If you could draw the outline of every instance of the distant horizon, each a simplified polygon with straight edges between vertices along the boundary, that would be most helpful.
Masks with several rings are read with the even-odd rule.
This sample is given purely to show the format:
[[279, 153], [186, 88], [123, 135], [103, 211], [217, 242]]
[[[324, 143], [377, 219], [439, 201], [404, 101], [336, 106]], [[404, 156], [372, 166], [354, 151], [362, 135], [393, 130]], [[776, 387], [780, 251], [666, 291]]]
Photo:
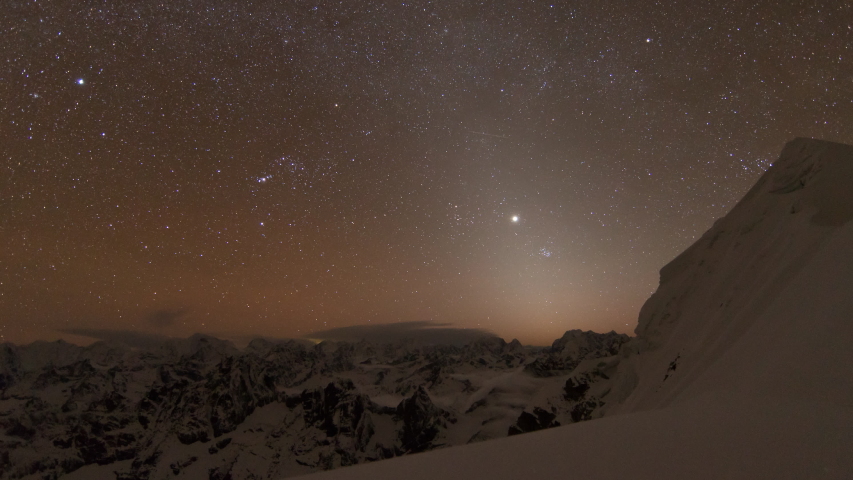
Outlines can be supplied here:
[[[61, 341], [81, 347], [86, 347], [101, 342], [125, 345], [129, 347], [144, 348], [139, 346], [140, 340], [153, 346], [164, 342], [178, 340], [188, 340], [196, 336], [209, 337], [228, 342], [240, 349], [244, 349], [254, 340], [262, 340], [274, 343], [292, 341], [313, 345], [325, 342], [340, 343], [357, 343], [363, 341], [379, 344], [385, 344], [409, 341], [416, 341], [431, 345], [460, 345], [458, 338], [446, 343], [435, 339], [443, 337], [428, 334], [440, 331], [450, 339], [454, 333], [464, 333], [463, 338], [467, 339], [462, 345], [466, 345], [480, 338], [499, 338], [508, 344], [517, 338], [507, 338], [485, 330], [451, 326], [444, 324], [428, 325], [421, 329], [412, 329], [395, 337], [386, 339], [368, 338], [375, 333], [367, 333], [365, 337], [339, 338], [326, 338], [330, 332], [347, 329], [357, 330], [361, 327], [375, 328], [380, 331], [383, 327], [412, 324], [421, 325], [431, 322], [400, 322], [377, 325], [373, 324], [357, 325], [307, 334], [302, 337], [283, 337], [253, 336], [237, 337], [205, 332], [198, 332], [185, 336], [166, 336], [137, 331], [101, 329], [97, 330], [75, 329], [58, 333], [57, 338], [50, 340], [40, 339], [25, 343], [19, 343], [7, 341], [0, 342], [20, 346], [25, 346], [39, 342], [50, 343]], [[520, 342], [523, 346], [536, 347], [549, 347], [567, 332], [575, 330], [585, 332], [603, 333], [618, 332], [575, 329], [568, 329], [562, 334], [556, 337], [549, 342], [540, 344]], [[634, 337], [633, 331], [627, 336]]]

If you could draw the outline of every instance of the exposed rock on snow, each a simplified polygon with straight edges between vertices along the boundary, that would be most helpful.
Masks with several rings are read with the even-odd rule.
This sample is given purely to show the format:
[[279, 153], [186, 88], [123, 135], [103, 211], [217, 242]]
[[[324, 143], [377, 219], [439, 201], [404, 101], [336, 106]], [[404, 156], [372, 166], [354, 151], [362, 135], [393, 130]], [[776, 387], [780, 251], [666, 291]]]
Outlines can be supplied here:
[[613, 332], [602, 334], [577, 330], [569, 330], [561, 338], [554, 341], [550, 350], [547, 354], [526, 365], [526, 371], [532, 375], [540, 377], [548, 377], [568, 373], [575, 369], [583, 359], [606, 357], [616, 355], [619, 351], [621, 346], [631, 338], [626, 335]]
[[535, 407], [532, 413], [526, 412], [522, 412], [515, 424], [511, 426], [508, 431], [508, 435], [514, 435], [536, 431], [555, 427], [561, 425], [555, 420], [556, 415], [539, 407]]

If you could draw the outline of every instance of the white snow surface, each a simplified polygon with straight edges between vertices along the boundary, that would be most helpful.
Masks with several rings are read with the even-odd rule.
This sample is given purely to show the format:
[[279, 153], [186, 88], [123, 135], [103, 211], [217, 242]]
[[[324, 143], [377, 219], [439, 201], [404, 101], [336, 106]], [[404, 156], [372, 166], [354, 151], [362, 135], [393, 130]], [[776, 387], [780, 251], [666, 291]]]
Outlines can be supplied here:
[[800, 138], [786, 145], [780, 157], [742, 200], [691, 247], [662, 269], [660, 287], [641, 309], [636, 338], [624, 345], [604, 418], [511, 437], [313, 474], [311, 480], [405, 478], [409, 480], [467, 478], [511, 479], [534, 478], [851, 478], [853, 463], [853, 251], [853, 146]]

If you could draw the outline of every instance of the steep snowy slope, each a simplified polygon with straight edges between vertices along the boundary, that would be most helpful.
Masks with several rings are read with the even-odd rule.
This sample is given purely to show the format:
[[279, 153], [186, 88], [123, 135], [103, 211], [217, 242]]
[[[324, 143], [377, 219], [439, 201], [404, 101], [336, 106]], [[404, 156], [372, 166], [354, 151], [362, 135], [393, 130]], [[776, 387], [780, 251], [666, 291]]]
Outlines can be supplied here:
[[[853, 213], [853, 147], [835, 143], [798, 139], [787, 144], [780, 158], [728, 215], [718, 221], [701, 239], [661, 270], [661, 286], [641, 309], [633, 351], [643, 353], [624, 363], [626, 378], [640, 381], [630, 398], [616, 410], [624, 412], [668, 405], [676, 399], [715, 387], [701, 383], [705, 373], [744, 341], [746, 334], [758, 332], [762, 340], [750, 346], [754, 358], [726, 373], [729, 386], [736, 380], [742, 388], [772, 390], [792, 394], [804, 388], [840, 389], [849, 399], [853, 394], [853, 382], [835, 379], [836, 360], [823, 356], [834, 350], [824, 348], [844, 337], [827, 337], [824, 329], [850, 327], [853, 322], [817, 315], [825, 309], [840, 309], [853, 294], [853, 283], [843, 270], [843, 262], [853, 251], [853, 243], [843, 240]], [[794, 337], [804, 349], [806, 339], [817, 335], [816, 344], [803, 351], [781, 340]], [[812, 271], [821, 253], [832, 259], [819, 272]], [[791, 286], [799, 278], [805, 278], [803, 285]], [[828, 362], [818, 369], [817, 359]], [[783, 314], [794, 316], [783, 322]], [[773, 377], [770, 372], [787, 372]]]
[[636, 338], [622, 347], [621, 356], [602, 419], [500, 440], [316, 474], [311, 479], [407, 478], [412, 479], [455, 478], [848, 478], [853, 469], [853, 309], [853, 163], [853, 146], [798, 138], [787, 145], [779, 159], [728, 215], [716, 223], [703, 237], [661, 271], [661, 286], [641, 310]]

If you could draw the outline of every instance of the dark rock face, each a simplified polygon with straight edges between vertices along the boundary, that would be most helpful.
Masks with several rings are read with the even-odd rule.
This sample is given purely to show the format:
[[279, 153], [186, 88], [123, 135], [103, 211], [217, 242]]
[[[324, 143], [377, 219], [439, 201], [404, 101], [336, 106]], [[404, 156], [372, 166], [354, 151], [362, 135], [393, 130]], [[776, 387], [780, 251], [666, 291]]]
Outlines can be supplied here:
[[391, 416], [395, 410], [377, 405], [366, 396], [358, 392], [357, 387], [350, 381], [331, 382], [325, 387], [303, 391], [299, 396], [286, 399], [287, 406], [300, 416], [304, 423], [305, 434], [291, 449], [298, 464], [326, 470], [334, 467], [372, 461], [397, 455], [399, 449], [386, 447], [372, 440], [377, 428], [372, 420], [374, 416]]
[[210, 392], [209, 400], [211, 404], [210, 421], [214, 437], [218, 437], [235, 429], [255, 408], [268, 404], [277, 398], [273, 389], [274, 379], [258, 371], [252, 363], [241, 358], [237, 359], [230, 357], [220, 363], [216, 373], [207, 377], [205, 386], [205, 390]]
[[555, 421], [556, 415], [539, 407], [535, 407], [532, 413], [526, 412], [522, 412], [515, 424], [510, 427], [508, 431], [508, 436], [531, 432], [553, 427], [560, 426], [559, 422]]
[[305, 423], [315, 426], [325, 432], [327, 436], [333, 437], [339, 434], [350, 435], [356, 430], [365, 412], [371, 407], [369, 398], [357, 394], [355, 386], [351, 381], [339, 383], [329, 383], [327, 387], [303, 392], [299, 399], [302, 406]]
[[576, 402], [581, 400], [589, 389], [590, 388], [588, 383], [569, 378], [564, 387], [565, 394], [564, 395], [567, 400], [574, 401]]
[[599, 407], [603, 405], [603, 403], [595, 399], [590, 399], [576, 404], [571, 411], [571, 418], [573, 422], [579, 422], [592, 419], [592, 413]]
[[565, 333], [561, 338], [554, 341], [552, 345], [552, 352], [559, 353], [567, 353], [586, 358], [594, 358], [614, 355], [618, 353], [619, 349], [623, 343], [631, 338], [624, 334], [618, 334], [613, 331], [604, 334], [589, 331], [571, 330]]
[[4, 391], [16, 382], [21, 373], [20, 361], [13, 345], [7, 344], [0, 344], [0, 391]]
[[612, 332], [601, 334], [589, 331], [585, 332], [578, 330], [569, 330], [559, 339], [554, 341], [551, 348], [547, 354], [526, 365], [526, 371], [534, 376], [542, 378], [564, 374], [576, 368], [582, 360], [612, 356], [618, 354], [620, 347], [631, 338], [626, 335]]
[[403, 453], [414, 453], [423, 451], [435, 447], [432, 443], [438, 434], [441, 428], [445, 427], [448, 421], [455, 422], [449, 413], [435, 406], [432, 402], [427, 391], [422, 386], [411, 397], [404, 400], [399, 404], [396, 410], [396, 414], [404, 424], [399, 436], [401, 443], [401, 449]]
[[525, 371], [534, 377], [543, 378], [562, 375], [576, 366], [576, 362], [549, 355], [538, 359], [530, 363], [525, 366]]

